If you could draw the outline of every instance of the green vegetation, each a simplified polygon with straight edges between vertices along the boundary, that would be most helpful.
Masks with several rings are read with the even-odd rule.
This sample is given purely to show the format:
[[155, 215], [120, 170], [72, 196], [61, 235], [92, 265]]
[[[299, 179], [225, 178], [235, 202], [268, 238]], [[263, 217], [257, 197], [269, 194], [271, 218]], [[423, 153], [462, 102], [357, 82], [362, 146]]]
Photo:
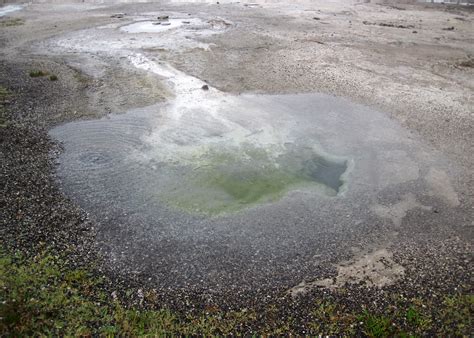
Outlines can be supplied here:
[[376, 315], [372, 314], [365, 310], [362, 314], [358, 316], [358, 320], [362, 323], [363, 331], [368, 337], [387, 337], [392, 335], [393, 326], [391, 325], [392, 321], [390, 318], [380, 315]]
[[312, 332], [317, 333], [323, 333], [326, 335], [334, 335], [342, 333], [353, 335], [355, 334], [354, 322], [356, 324], [356, 316], [343, 306], [330, 301], [324, 300], [317, 300], [315, 303], [314, 309], [311, 313], [313, 319], [310, 323], [309, 326]]
[[[248, 309], [237, 311], [224, 311], [216, 307], [208, 307], [195, 314], [180, 315], [166, 309], [126, 308], [118, 297], [114, 298], [104, 291], [106, 284], [104, 280], [94, 277], [90, 271], [70, 267], [68, 261], [48, 251], [29, 258], [18, 254], [10, 254], [0, 251], [0, 336], [22, 336], [45, 335], [52, 336], [75, 335], [116, 335], [127, 336], [150, 335], [225, 335], [248, 332], [248, 328], [263, 334], [286, 334], [297, 331], [302, 326], [292, 317], [292, 313], [273, 305], [258, 313]], [[368, 310], [350, 308], [346, 304], [335, 299], [316, 299], [312, 311], [304, 316], [305, 332], [311, 334], [328, 334], [365, 335], [371, 337], [435, 335], [469, 335], [471, 328], [471, 320], [474, 307], [474, 296], [457, 294], [445, 298], [439, 306], [420, 299], [414, 299], [405, 305], [397, 302], [387, 308], [387, 313], [374, 313]], [[144, 291], [144, 302], [150, 305], [156, 299], [156, 293]]]
[[421, 304], [421, 301], [416, 299], [411, 301], [415, 303], [407, 309], [405, 316], [407, 324], [408, 324], [414, 333], [420, 334], [424, 332], [430, 328], [432, 324], [432, 322], [428, 314], [425, 314], [425, 310], [420, 306], [416, 304]]
[[48, 79], [51, 81], [57, 81], [58, 79], [57, 75], [51, 74], [51, 76], [49, 72], [40, 70], [33, 70], [29, 72], [29, 76], [33, 78], [48, 76]]
[[443, 327], [443, 331], [451, 333], [458, 336], [467, 335], [467, 331], [472, 335], [472, 323], [471, 319], [473, 318], [474, 310], [474, 295], [471, 294], [467, 295], [457, 294], [457, 295], [445, 297], [440, 313], [442, 318]]
[[191, 335], [202, 333], [207, 334], [229, 334], [239, 325], [255, 318], [254, 314], [249, 311], [216, 312], [180, 319], [169, 310], [149, 310], [127, 309], [117, 300], [113, 300], [102, 290], [103, 282], [99, 279], [95, 278], [86, 270], [68, 268], [68, 263], [56, 255], [46, 252], [32, 258], [26, 258], [19, 255], [0, 254], [0, 335], [22, 336], [43, 335], [79, 335], [83, 336], [97, 334], [134, 336], [146, 334], [161, 335], [176, 333]]
[[25, 22], [21, 19], [19, 18], [16, 18], [12, 19], [8, 19], [0, 21], [0, 27], [9, 27], [23, 25], [24, 23]]
[[420, 323], [420, 315], [417, 310], [413, 307], [411, 307], [407, 310], [406, 314], [406, 318], [408, 323], [412, 325], [416, 325]]
[[33, 70], [29, 72], [30, 77], [34, 78], [39, 77], [47, 76], [50, 73], [40, 70]]
[[[62, 331], [71, 334], [87, 334], [87, 326], [95, 323], [96, 316], [101, 314], [102, 309], [93, 302], [85, 297], [90, 291], [96, 282], [91, 279], [85, 271], [67, 271], [62, 266], [62, 262], [56, 257], [45, 254], [26, 261], [20, 256], [13, 257], [4, 255], [0, 258], [0, 293], [2, 301], [0, 308], [2, 320], [0, 332], [15, 335], [32, 335], [36, 333], [51, 334]], [[100, 300], [106, 299], [102, 295]]]

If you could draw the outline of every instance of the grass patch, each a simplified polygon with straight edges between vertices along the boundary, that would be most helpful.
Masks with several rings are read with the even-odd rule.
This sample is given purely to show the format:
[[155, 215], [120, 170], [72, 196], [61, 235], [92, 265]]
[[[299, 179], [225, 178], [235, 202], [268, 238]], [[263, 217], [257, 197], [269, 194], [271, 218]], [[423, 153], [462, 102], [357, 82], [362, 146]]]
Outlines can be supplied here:
[[405, 319], [410, 328], [412, 332], [419, 334], [423, 333], [431, 327], [432, 321], [430, 317], [423, 308], [418, 305], [422, 302], [414, 299], [414, 305], [409, 306], [405, 313]]
[[356, 317], [342, 305], [329, 301], [317, 300], [314, 309], [311, 313], [313, 319], [309, 325], [312, 333], [317, 335], [321, 334], [328, 335], [338, 335], [343, 334], [355, 335], [354, 323], [356, 322]]
[[0, 21], [0, 27], [6, 27], [19, 26], [24, 24], [24, 22], [22, 19], [16, 18], [14, 19], [9, 19]]
[[358, 316], [358, 320], [362, 323], [363, 327], [363, 333], [370, 337], [378, 338], [391, 336], [393, 333], [392, 325], [391, 324], [392, 322], [390, 318], [380, 315], [376, 315], [372, 314], [365, 310], [361, 315]]
[[91, 278], [86, 271], [76, 270], [69, 271], [63, 267], [63, 262], [49, 254], [40, 255], [28, 260], [18, 255], [10, 256], [1, 254], [0, 263], [0, 296], [2, 300], [0, 307], [0, 318], [1, 316], [0, 333], [3, 335], [7, 333], [14, 336], [20, 336], [31, 335], [39, 333], [49, 335], [61, 332], [68, 334], [91, 334], [89, 327], [99, 324], [97, 320], [107, 315], [107, 308], [102, 305], [106, 298], [104, 294], [95, 294], [95, 302], [84, 295], [90, 294], [94, 285], [98, 282]]
[[57, 81], [58, 79], [59, 78], [55, 75], [50, 75], [49, 78], [50, 81]]
[[[355, 314], [356, 309], [337, 299], [316, 299], [312, 310], [302, 317], [304, 322], [298, 322], [291, 311], [282, 306], [270, 305], [257, 313], [251, 309], [224, 311], [214, 306], [187, 315], [175, 313], [167, 309], [126, 308], [119, 297], [114, 298], [106, 292], [104, 280], [96, 277], [88, 270], [72, 268], [65, 259], [49, 251], [45, 251], [33, 257], [26, 257], [19, 254], [8, 254], [0, 249], [0, 336], [109, 336], [113, 335], [124, 336], [206, 335], [257, 334], [285, 335], [300, 332], [300, 328], [304, 327], [304, 333], [312, 335], [352, 335], [374, 337], [431, 335], [444, 336], [469, 336], [474, 303], [474, 295], [450, 295], [436, 305], [427, 300], [425, 306], [421, 299], [414, 299], [405, 305], [387, 306], [387, 313], [375, 313], [365, 310]], [[155, 296], [148, 291], [144, 291], [145, 301]], [[131, 297], [132, 291], [122, 296]]]
[[229, 334], [239, 325], [255, 318], [251, 311], [230, 311], [225, 313], [217, 311], [215, 313], [192, 316], [182, 319], [168, 310], [127, 309], [117, 300], [112, 300], [101, 288], [103, 281], [85, 270], [69, 268], [66, 261], [48, 251], [31, 258], [26, 258], [19, 254], [10, 255], [0, 252], [0, 336], [35, 336], [39, 335], [56, 336], [65, 336], [113, 335], [134, 336], [145, 335], [160, 336], [174, 333], [187, 335], [210, 334]]
[[459, 294], [457, 295], [444, 297], [443, 306], [440, 312], [441, 314], [441, 321], [443, 324], [443, 331], [450, 332], [454, 335], [459, 336], [467, 335], [469, 331], [472, 335], [472, 320], [474, 312], [474, 295], [470, 294]]
[[413, 325], [415, 325], [419, 324], [420, 320], [420, 315], [418, 311], [413, 307], [411, 307], [407, 310], [406, 314], [406, 318], [407, 322]]
[[29, 76], [33, 78], [46, 76], [50, 74], [49, 73], [45, 71], [39, 70], [33, 70], [29, 72]]

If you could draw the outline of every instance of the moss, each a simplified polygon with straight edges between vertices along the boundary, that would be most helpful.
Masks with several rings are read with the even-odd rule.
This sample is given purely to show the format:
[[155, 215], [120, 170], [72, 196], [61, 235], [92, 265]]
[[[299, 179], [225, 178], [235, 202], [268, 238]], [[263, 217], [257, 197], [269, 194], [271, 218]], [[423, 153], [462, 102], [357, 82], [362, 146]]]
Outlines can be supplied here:
[[50, 81], [57, 81], [58, 79], [59, 78], [55, 75], [50, 75], [49, 78]]
[[29, 72], [29, 76], [33, 78], [47, 76], [49, 73], [45, 71], [39, 70], [33, 70]]

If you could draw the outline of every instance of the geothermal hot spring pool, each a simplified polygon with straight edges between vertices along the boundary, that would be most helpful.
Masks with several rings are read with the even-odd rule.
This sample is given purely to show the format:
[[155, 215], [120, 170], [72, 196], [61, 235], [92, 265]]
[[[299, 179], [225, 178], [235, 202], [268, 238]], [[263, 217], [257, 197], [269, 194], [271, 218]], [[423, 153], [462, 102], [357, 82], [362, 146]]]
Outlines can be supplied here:
[[[164, 207], [170, 212], [181, 212], [211, 216], [235, 212], [261, 204], [271, 203], [280, 199], [290, 192], [295, 190], [313, 192], [329, 197], [335, 197], [346, 189], [350, 158], [327, 153], [314, 138], [308, 139], [303, 135], [292, 135], [286, 123], [292, 124], [290, 111], [296, 108], [303, 114], [311, 114], [312, 105], [323, 102], [325, 98], [312, 95], [295, 95], [291, 96], [247, 96], [205, 100], [197, 106], [165, 104], [93, 121], [76, 122], [54, 129], [53, 134], [65, 144], [66, 149], [61, 158], [60, 172], [70, 189], [91, 200], [121, 201], [130, 209], [146, 209], [147, 213], [161, 215]], [[276, 113], [275, 125], [268, 124]]]
[[[48, 49], [87, 54], [94, 50], [120, 59], [123, 65], [160, 77], [174, 95], [167, 101], [94, 120], [77, 121], [58, 126], [50, 131], [51, 136], [61, 142], [63, 149], [58, 159], [57, 176], [65, 193], [86, 211], [97, 226], [97, 242], [109, 269], [117, 276], [126, 276], [167, 289], [190, 288], [229, 292], [235, 289], [259, 289], [294, 286], [302, 281], [326, 277], [333, 264], [352, 257], [354, 252], [367, 250], [395, 235], [409, 209], [418, 214], [428, 213], [430, 209], [418, 200], [428, 197], [426, 177], [432, 167], [444, 167], [446, 162], [385, 114], [342, 98], [316, 93], [279, 95], [233, 94], [225, 93], [209, 85], [208, 91], [202, 88], [206, 83], [153, 59], [123, 43], [121, 34], [135, 34], [135, 44], [154, 43], [151, 34], [160, 34], [160, 42], [173, 48], [181, 37], [178, 28], [191, 35], [186, 25], [153, 33], [155, 29], [146, 21], [140, 21], [137, 27], [132, 25], [80, 31], [52, 43]], [[136, 29], [145, 29], [145, 33], [126, 33]], [[195, 43], [185, 38], [181, 44]]]
[[272, 285], [272, 275], [289, 284], [303, 279], [320, 258], [333, 255], [337, 251], [349, 253], [351, 246], [370, 240], [373, 224], [386, 224], [385, 220], [376, 220], [370, 209], [377, 200], [377, 192], [405, 189], [404, 182], [418, 179], [419, 167], [412, 158], [413, 143], [408, 135], [383, 114], [339, 98], [318, 94], [272, 95], [227, 95], [213, 88], [207, 91], [192, 81], [171, 101], [95, 120], [72, 122], [53, 129], [50, 133], [63, 144], [64, 150], [59, 158], [58, 175], [66, 192], [100, 223], [99, 239], [106, 255], [120, 271], [156, 280], [168, 287], [228, 287], [243, 279], [252, 285]]
[[[204, 90], [200, 81], [169, 67], [158, 67], [140, 54], [131, 59], [136, 66], [155, 67], [154, 72], [169, 77], [177, 96], [168, 102], [130, 111], [125, 114], [109, 116], [100, 120], [73, 122], [54, 129], [51, 134], [63, 142], [66, 150], [61, 157], [59, 172], [67, 187], [85, 203], [90, 200], [94, 206], [101, 201], [122, 201], [124, 210], [140, 210], [156, 217], [168, 213], [182, 213], [212, 217], [239, 211], [279, 200], [292, 191], [307, 191], [330, 197], [341, 195], [346, 189], [352, 158], [341, 152], [333, 154], [314, 132], [320, 130], [325, 120], [335, 118], [334, 103], [337, 99], [314, 94], [298, 95], [228, 95], [213, 88]], [[308, 117], [320, 115], [320, 121], [305, 121]]]

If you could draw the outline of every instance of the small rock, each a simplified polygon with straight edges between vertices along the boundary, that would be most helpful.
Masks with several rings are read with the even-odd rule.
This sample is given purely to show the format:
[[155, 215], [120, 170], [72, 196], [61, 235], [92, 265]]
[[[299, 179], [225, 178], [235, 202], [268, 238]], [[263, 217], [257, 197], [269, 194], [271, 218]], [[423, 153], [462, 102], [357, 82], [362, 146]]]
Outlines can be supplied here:
[[313, 17], [314, 20], [320, 20], [320, 18], [318, 17]]
[[182, 21], [183, 24], [190, 24], [190, 21]]
[[206, 91], [209, 90], [209, 86], [207, 84], [205, 85], [204, 85], [200, 88]]
[[169, 22], [162, 22], [161, 25], [166, 26], [171, 25], [171, 23]]
[[154, 25], [161, 25], [161, 22], [153, 22], [155, 23], [151, 23]]
[[169, 18], [169, 16], [167, 15], [163, 15], [165, 16], [158, 16], [157, 19], [160, 20], [168, 20]]
[[447, 31], [451, 31], [455, 29], [454, 26], [450, 26], [452, 27], [443, 28], [443, 30]]
[[418, 32], [415, 30], [413, 31], [411, 32], [415, 34]]
[[111, 15], [111, 18], [123, 18], [125, 14], [126, 13], [119, 13]]

